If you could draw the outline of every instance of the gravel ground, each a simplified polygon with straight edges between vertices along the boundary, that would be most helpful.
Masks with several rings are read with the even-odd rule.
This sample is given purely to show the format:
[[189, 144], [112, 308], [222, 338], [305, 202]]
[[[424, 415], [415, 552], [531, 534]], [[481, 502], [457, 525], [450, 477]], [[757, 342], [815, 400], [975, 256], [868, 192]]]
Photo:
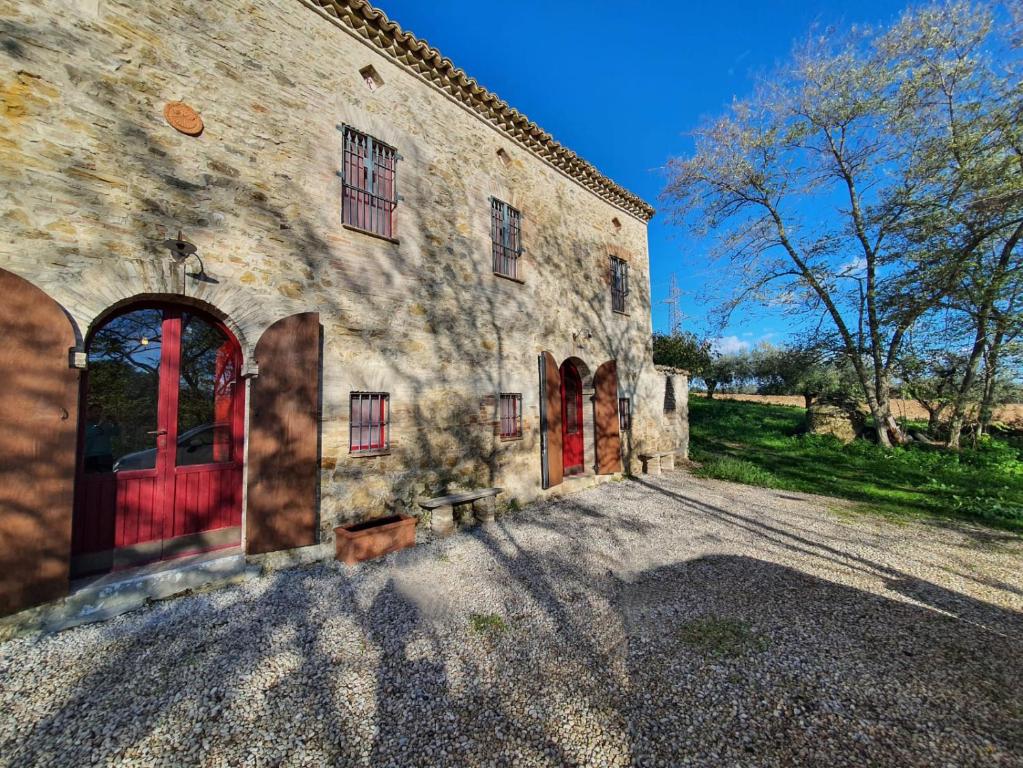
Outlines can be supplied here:
[[916, 766], [1023, 765], [1023, 541], [979, 528], [895, 524], [852, 512], [838, 501], [696, 479], [680, 474], [611, 484], [510, 515], [498, 523], [355, 568], [333, 565], [280, 571], [237, 587], [161, 603], [110, 622], [0, 645], [0, 765], [414, 766], [537, 765]]

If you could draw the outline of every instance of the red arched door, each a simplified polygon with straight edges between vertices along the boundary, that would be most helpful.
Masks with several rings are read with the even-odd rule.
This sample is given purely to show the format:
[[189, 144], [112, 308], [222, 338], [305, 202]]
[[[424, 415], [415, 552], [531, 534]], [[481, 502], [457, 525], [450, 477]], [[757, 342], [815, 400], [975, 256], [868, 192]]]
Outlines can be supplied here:
[[583, 405], [581, 377], [575, 365], [567, 359], [560, 368], [562, 398], [563, 466], [563, 475], [582, 473], [584, 466], [583, 427]]
[[90, 335], [87, 345], [89, 365], [83, 388], [72, 548], [72, 571], [77, 575], [240, 544], [244, 396], [240, 379], [241, 353], [237, 341], [222, 323], [192, 308], [149, 305], [133, 307], [108, 319]]

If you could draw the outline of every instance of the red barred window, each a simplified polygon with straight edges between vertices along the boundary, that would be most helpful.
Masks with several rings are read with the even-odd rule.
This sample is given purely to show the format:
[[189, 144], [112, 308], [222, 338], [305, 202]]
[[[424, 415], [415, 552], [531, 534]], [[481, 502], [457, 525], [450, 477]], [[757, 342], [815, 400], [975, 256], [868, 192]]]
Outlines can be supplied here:
[[499, 398], [500, 438], [518, 438], [522, 436], [522, 415], [521, 411], [522, 397], [521, 393], [502, 393]]
[[350, 127], [344, 126], [343, 179], [343, 220], [346, 225], [388, 238], [395, 238], [394, 212], [397, 204], [396, 182], [398, 154], [394, 148]]
[[388, 449], [389, 443], [389, 393], [353, 392], [350, 397], [350, 451], [354, 453], [365, 451], [375, 451]]

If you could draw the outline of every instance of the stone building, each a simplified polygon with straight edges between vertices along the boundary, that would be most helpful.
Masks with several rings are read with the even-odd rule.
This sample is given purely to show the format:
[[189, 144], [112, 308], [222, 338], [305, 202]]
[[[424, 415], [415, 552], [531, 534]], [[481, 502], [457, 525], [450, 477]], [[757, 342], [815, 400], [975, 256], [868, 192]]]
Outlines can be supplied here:
[[415, 499], [457, 489], [500, 485], [504, 503], [523, 502], [622, 471], [635, 452], [674, 446], [676, 430], [663, 431], [664, 378], [652, 368], [647, 225], [651, 209], [363, 0], [176, 0], [159, 4], [127, 0], [0, 0], [0, 175], [0, 288], [0, 372], [0, 614], [63, 595], [77, 575], [214, 548], [241, 546], [249, 554], [331, 543], [335, 525], [399, 509], [415, 512]]

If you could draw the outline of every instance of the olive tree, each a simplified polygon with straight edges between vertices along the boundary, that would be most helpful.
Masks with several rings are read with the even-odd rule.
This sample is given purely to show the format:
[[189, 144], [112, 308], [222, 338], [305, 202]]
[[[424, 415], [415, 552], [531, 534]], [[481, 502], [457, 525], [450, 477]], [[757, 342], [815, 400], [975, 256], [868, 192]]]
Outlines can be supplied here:
[[831, 325], [871, 413], [882, 445], [905, 439], [890, 407], [892, 380], [906, 336], [916, 322], [959, 288], [972, 258], [1012, 223], [1011, 195], [984, 196], [1001, 183], [991, 170], [1002, 161], [1014, 107], [1000, 100], [1011, 93], [1010, 65], [993, 62], [993, 8], [981, 3], [955, 2], [912, 9], [887, 31], [856, 30], [812, 36], [781, 69], [759, 84], [751, 96], [734, 102], [728, 112], [695, 130], [693, 154], [670, 161], [665, 196], [679, 221], [716, 236], [716, 255], [733, 268], [736, 291], [724, 308], [726, 313], [750, 299], [824, 317]]

